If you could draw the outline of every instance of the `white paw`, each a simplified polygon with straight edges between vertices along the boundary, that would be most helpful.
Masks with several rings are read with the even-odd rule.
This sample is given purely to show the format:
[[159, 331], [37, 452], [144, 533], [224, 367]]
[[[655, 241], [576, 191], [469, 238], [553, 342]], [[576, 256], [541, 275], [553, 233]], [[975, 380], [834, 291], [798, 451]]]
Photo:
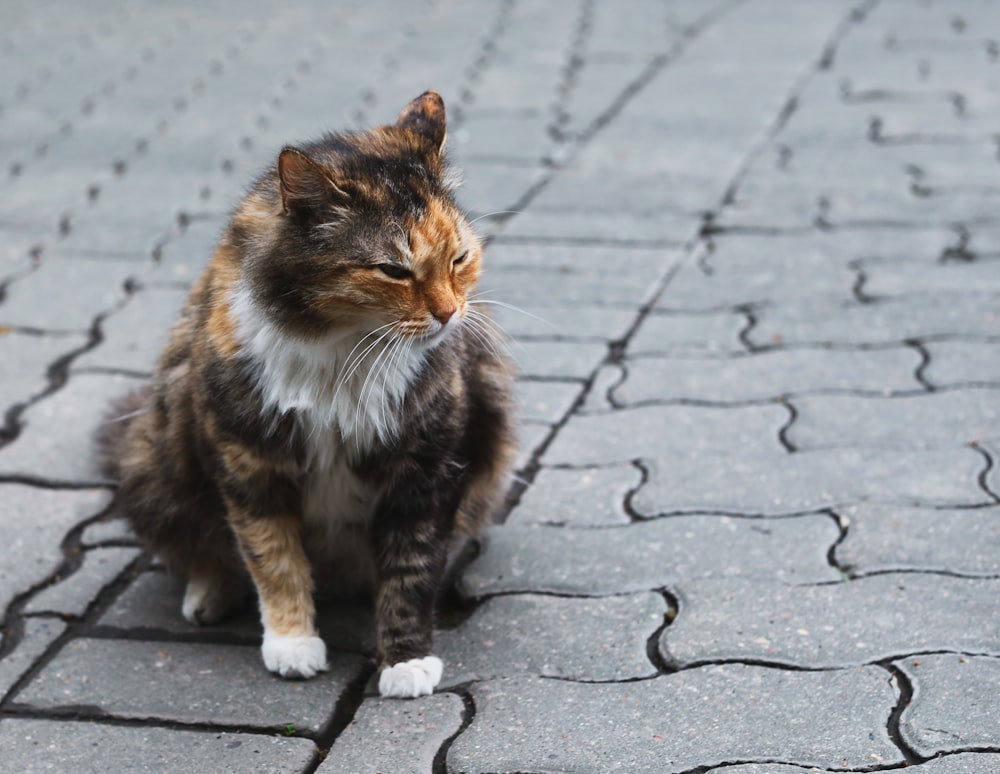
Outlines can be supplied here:
[[428, 656], [423, 658], [413, 659], [386, 667], [382, 672], [379, 679], [379, 691], [382, 697], [413, 698], [431, 694], [440, 681], [443, 670], [443, 662], [435, 656]]
[[265, 666], [269, 671], [277, 673], [284, 677], [312, 678], [317, 672], [328, 670], [325, 642], [317, 636], [281, 636], [265, 631], [262, 646], [262, 654]]
[[216, 623], [228, 613], [236, 601], [234, 590], [225, 584], [219, 583], [208, 583], [203, 580], [188, 580], [182, 605], [182, 613], [186, 620], [195, 625], [204, 625]]

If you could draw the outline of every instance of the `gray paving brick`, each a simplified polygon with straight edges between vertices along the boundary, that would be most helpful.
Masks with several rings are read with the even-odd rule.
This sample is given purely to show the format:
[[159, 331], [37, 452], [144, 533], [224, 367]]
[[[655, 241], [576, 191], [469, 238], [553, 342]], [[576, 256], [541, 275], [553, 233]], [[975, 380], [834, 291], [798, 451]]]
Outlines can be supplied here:
[[[540, 165], [512, 165], [504, 161], [490, 163], [490, 157], [485, 158], [466, 155], [475, 153], [475, 146], [461, 149], [459, 159], [463, 172], [463, 181], [456, 193], [456, 198], [460, 205], [476, 217], [487, 214], [514, 210], [523, 196], [546, 172]], [[459, 139], [467, 128], [458, 129]], [[540, 161], [544, 156], [540, 155], [533, 160]]]
[[25, 608], [26, 613], [44, 612], [78, 616], [82, 615], [104, 587], [114, 581], [128, 565], [140, 555], [139, 548], [117, 547], [91, 549], [83, 553], [83, 564], [72, 575], [58, 579], [56, 583], [42, 590], [32, 597]]
[[944, 336], [986, 337], [1000, 335], [1000, 319], [993, 299], [980, 295], [963, 295], [960, 303], [951, 295], [929, 294], [921, 298], [918, 305], [910, 297], [888, 298], [863, 304], [837, 297], [815, 296], [797, 303], [779, 303], [756, 310], [757, 323], [745, 335], [755, 346], [770, 346], [778, 344], [826, 343], [835, 344], [879, 344]]
[[387, 700], [371, 698], [365, 700], [350, 723], [338, 737], [325, 760], [317, 771], [321, 774], [338, 774], [342, 772], [393, 772], [397, 774], [427, 774], [432, 771], [434, 759], [443, 743], [460, 729], [463, 721], [464, 708], [462, 699], [456, 694], [444, 693], [407, 701]]
[[366, 660], [356, 655], [330, 653], [330, 670], [309, 681], [284, 681], [265, 671], [257, 646], [213, 645], [173, 642], [138, 642], [80, 638], [68, 643], [54, 660], [16, 696], [16, 702], [38, 708], [85, 706], [113, 717], [136, 718], [237, 727], [253, 726], [283, 731], [289, 723], [302, 730], [317, 732], [328, 720], [337, 698], [349, 681], [358, 678]]
[[[960, 753], [919, 763], [911, 763], [906, 767], [920, 774], [977, 774], [995, 769], [1000, 763], [1000, 754], [986, 752], [982, 753]], [[821, 771], [814, 767], [802, 767], [791, 765], [764, 763], [762, 764], [743, 764], [712, 769], [712, 774], [802, 774]]]
[[575, 379], [584, 380], [590, 376], [607, 354], [607, 348], [605, 344], [593, 343], [554, 341], [522, 341], [513, 346], [510, 352], [515, 361], [519, 373], [523, 376], [556, 379]]
[[94, 546], [110, 542], [127, 543], [133, 543], [137, 540], [127, 521], [121, 516], [97, 521], [87, 526], [81, 536], [81, 542], [86, 546]]
[[659, 310], [647, 316], [629, 343], [628, 352], [630, 356], [669, 353], [673, 355], [691, 353], [704, 354], [708, 353], [733, 354], [747, 351], [739, 337], [740, 333], [748, 324], [748, 317], [742, 312], [726, 310], [701, 314], [684, 314]]
[[77, 256], [46, 259], [38, 270], [14, 282], [7, 287], [7, 296], [0, 308], [0, 324], [36, 328], [46, 330], [88, 330], [98, 315], [109, 311], [124, 300], [124, 282], [137, 272], [138, 262], [93, 259]]
[[143, 384], [140, 380], [114, 374], [79, 374], [72, 377], [63, 388], [33, 405], [21, 415], [22, 430], [14, 441], [0, 449], [0, 474], [18, 474], [65, 482], [94, 482], [102, 480], [96, 469], [92, 435], [108, 410], [109, 400]]
[[606, 468], [562, 469], [543, 468], [539, 471], [531, 485], [523, 494], [520, 502], [508, 518], [507, 524], [541, 524], [583, 526], [603, 526], [629, 523], [631, 519], [625, 508], [626, 496], [642, 482], [642, 472], [634, 466], [615, 466]]
[[518, 451], [515, 463], [515, 470], [522, 470], [531, 460], [533, 456], [551, 434], [553, 429], [552, 424], [528, 421], [522, 421], [518, 428]]
[[[534, 678], [487, 681], [471, 687], [477, 713], [470, 727], [457, 738], [447, 754], [450, 769], [471, 771], [535, 771], [539, 770], [586, 771], [679, 772], [736, 760], [798, 760], [802, 764], [842, 769], [869, 765], [875, 755], [884, 764], [902, 763], [901, 752], [889, 741], [884, 723], [896, 700], [884, 671], [876, 667], [828, 672], [794, 672], [741, 665], [726, 665], [695, 669], [647, 681], [617, 684], [583, 684]], [[607, 718], [624, 714], [632, 718], [628, 724], [609, 723]], [[707, 734], [714, 740], [709, 749], [702, 743]]]
[[797, 449], [816, 449], [840, 446], [866, 446], [903, 449], [928, 449], [964, 445], [986, 438], [1000, 436], [1000, 393], [995, 389], [975, 389], [971, 388], [888, 398], [851, 395], [835, 396], [809, 396], [793, 399], [792, 404], [796, 410], [796, 419], [785, 435]]
[[578, 413], [583, 414], [593, 412], [600, 413], [618, 408], [611, 398], [612, 390], [626, 379], [626, 372], [624, 366], [618, 363], [604, 363], [597, 370], [581, 404], [577, 409]]
[[179, 774], [195, 770], [209, 772], [264, 770], [278, 774], [298, 774], [310, 764], [317, 752], [315, 744], [308, 739], [236, 732], [208, 732], [150, 727], [123, 726], [65, 720], [5, 719], [0, 725], [0, 745], [5, 751], [5, 761], [13, 770], [32, 774], [62, 770], [91, 774], [108, 770], [109, 764], [119, 771]]
[[49, 618], [27, 618], [24, 622], [23, 636], [17, 646], [0, 661], [0, 699], [21, 679], [47, 649], [65, 630], [66, 626], [63, 622]]
[[835, 547], [834, 555], [838, 565], [854, 573], [864, 574], [897, 570], [918, 570], [957, 573], [968, 576], [1000, 576], [1000, 559], [994, 549], [1000, 539], [1000, 514], [995, 507], [978, 509], [922, 509], [902, 506], [881, 506], [869, 503], [845, 507], [837, 512], [850, 521], [845, 540]]
[[45, 581], [61, 565], [63, 554], [60, 545], [65, 534], [77, 524], [106, 507], [110, 499], [109, 493], [102, 490], [60, 491], [9, 483], [0, 485], [0, 543], [6, 548], [0, 555], [0, 611], [5, 611], [14, 597]]
[[485, 270], [480, 285], [493, 298], [516, 304], [528, 303], [575, 307], [582, 305], [627, 305], [637, 307], [646, 300], [656, 278], [677, 258], [676, 251], [662, 248], [625, 248], [606, 245], [574, 245], [510, 244], [498, 243], [490, 246]]
[[860, 265], [866, 277], [862, 290], [866, 297], [879, 298], [913, 294], [930, 295], [957, 293], [973, 296], [979, 293], [996, 293], [1000, 288], [1000, 261], [986, 261], [935, 263], [922, 264], [867, 261]]
[[530, 594], [495, 597], [484, 601], [469, 619], [454, 629], [435, 634], [435, 651], [445, 662], [443, 685], [465, 683], [471, 680], [526, 674], [596, 682], [628, 680], [656, 676], [657, 670], [647, 657], [646, 642], [664, 622], [667, 604], [659, 594], [648, 593], [599, 598], [567, 598]]
[[839, 391], [876, 392], [886, 393], [922, 389], [915, 375], [922, 361], [920, 353], [913, 348], [901, 347], [889, 349], [867, 350], [794, 349], [724, 357], [665, 357], [629, 358], [627, 364], [628, 378], [612, 392], [612, 400], [625, 405], [661, 401], [685, 400], [715, 402], [761, 401], [799, 393]]
[[0, 328], [0, 370], [4, 375], [0, 388], [0, 405], [6, 409], [16, 404], [23, 404], [49, 388], [50, 383], [47, 373], [48, 369], [61, 358], [84, 347], [88, 342], [88, 336], [84, 333], [60, 335], [36, 335]]
[[[840, 583], [800, 586], [781, 585], [756, 579], [687, 581], [677, 588], [681, 612], [661, 636], [660, 650], [667, 663], [679, 666], [722, 660], [748, 660], [805, 667], [810, 669], [846, 667], [898, 657], [904, 654], [946, 650], [999, 654], [1000, 636], [994, 627], [969, 627], [966, 622], [994, 620], [997, 610], [998, 581], [906, 573], [878, 575]], [[933, 628], [924, 624], [933, 619]], [[844, 609], [853, 613], [844, 617]]]
[[[587, 529], [541, 526], [507, 526], [486, 530], [480, 555], [467, 568], [461, 580], [463, 591], [473, 597], [512, 592], [543, 592], [574, 595], [604, 595], [653, 590], [693, 578], [762, 577], [797, 583], [832, 581], [840, 576], [826, 561], [826, 552], [840, 534], [831, 518], [815, 515], [769, 522], [720, 516], [695, 515], [666, 518], [622, 527]], [[740, 546], [738, 557], [719, 549], [722, 545]], [[555, 561], [559, 556], [574, 556], [574, 562]]]
[[74, 371], [93, 369], [114, 369], [140, 373], [151, 373], [159, 354], [167, 340], [170, 330], [187, 298], [187, 290], [172, 288], [147, 287], [140, 290], [129, 298], [124, 308], [103, 320], [101, 326], [103, 339], [100, 345], [74, 360], [72, 367]]
[[727, 453], [733, 449], [754, 448], [759, 453], [768, 453], [768, 439], [772, 439], [771, 448], [776, 455], [781, 449], [777, 435], [788, 420], [788, 411], [777, 404], [741, 407], [709, 407], [677, 405], [673, 406], [647, 406], [573, 418], [562, 430], [547, 451], [544, 462], [551, 465], [592, 466], [643, 458], [663, 457], [673, 462], [682, 457]]
[[982, 455], [973, 449], [959, 448], [949, 451], [905, 451], [856, 448], [842, 448], [802, 452], [784, 456], [748, 446], [737, 451], [711, 456], [696, 454], [645, 461], [650, 470], [649, 481], [636, 494], [631, 503], [638, 514], [649, 516], [674, 512], [707, 511], [767, 515], [793, 514], [864, 501], [943, 507], [964, 507], [993, 504], [993, 498], [979, 486], [979, 478], [988, 465]]
[[959, 752], [979, 748], [989, 749], [994, 745], [997, 713], [1000, 709], [997, 698], [1000, 685], [1000, 659], [952, 654], [927, 654], [894, 662], [909, 678], [913, 686], [913, 698], [900, 717], [900, 735], [919, 755], [932, 756], [944, 752]]
[[522, 380], [517, 383], [516, 388], [518, 403], [518, 414], [521, 418], [554, 424], [562, 419], [568, 412], [582, 389], [582, 385], [577, 382], [527, 381]]
[[[487, 305], [495, 320], [506, 334], [515, 339], [526, 338], [567, 340], [616, 341], [624, 337], [635, 320], [636, 312], [634, 308], [587, 305], [578, 305], [571, 307], [563, 307], [546, 304], [520, 303], [515, 305], [516, 309], [498, 307], [487, 302], [490, 297], [473, 302]], [[496, 298], [503, 303], [509, 303], [502, 299]], [[516, 352], [517, 344], [511, 345]]]
[[597, 207], [584, 211], [577, 207], [571, 209], [543, 208], [536, 206], [506, 223], [501, 233], [504, 237], [522, 240], [553, 241], [564, 240], [572, 242], [587, 241], [618, 241], [630, 246], [636, 242], [661, 242], [668, 247], [678, 248], [695, 234], [700, 224], [699, 218], [694, 214], [673, 211], [618, 213], [610, 213]]
[[925, 344], [931, 361], [924, 372], [924, 377], [928, 382], [936, 387], [970, 384], [991, 384], [1000, 383], [1000, 359], [997, 355], [999, 345], [993, 342], [971, 341], [951, 341], [947, 342], [932, 342]]

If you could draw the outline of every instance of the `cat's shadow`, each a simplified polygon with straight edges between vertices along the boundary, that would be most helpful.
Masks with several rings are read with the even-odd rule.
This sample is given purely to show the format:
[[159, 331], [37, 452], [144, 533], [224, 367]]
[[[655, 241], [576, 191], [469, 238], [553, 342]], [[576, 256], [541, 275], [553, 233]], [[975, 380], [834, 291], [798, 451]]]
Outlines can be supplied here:
[[[220, 622], [198, 627], [183, 618], [181, 611], [185, 582], [157, 565], [138, 576], [101, 617], [98, 626], [141, 633], [145, 636], [156, 634], [172, 639], [243, 644], [259, 644], [263, 633], [256, 601], [251, 593]], [[316, 597], [318, 632], [329, 648], [336, 651], [358, 653], [372, 658], [375, 651], [375, 628], [373, 603], [369, 595], [339, 596], [329, 594]], [[474, 606], [456, 590], [456, 573], [453, 566], [439, 594], [436, 609], [436, 629], [454, 628], [467, 618]], [[458, 570], [466, 563], [461, 560]]]

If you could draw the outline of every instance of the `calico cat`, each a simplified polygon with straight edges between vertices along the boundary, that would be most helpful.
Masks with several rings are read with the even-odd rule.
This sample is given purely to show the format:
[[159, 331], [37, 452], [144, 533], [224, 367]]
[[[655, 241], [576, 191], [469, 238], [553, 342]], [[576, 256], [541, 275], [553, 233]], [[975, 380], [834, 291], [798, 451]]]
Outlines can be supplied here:
[[443, 148], [446, 132], [444, 104], [438, 93], [426, 92], [405, 107], [395, 123], [362, 133], [331, 134], [298, 148], [287, 147], [239, 205], [169, 338], [148, 388], [122, 400], [99, 438], [105, 472], [118, 481], [117, 503], [147, 547], [188, 578], [181, 612], [191, 623], [208, 624], [221, 619], [253, 580], [264, 628], [262, 654], [266, 668], [283, 676], [310, 677], [327, 667], [326, 647], [317, 634], [313, 596], [316, 583], [371, 588], [374, 597], [380, 694], [412, 697], [431, 693], [441, 677], [442, 662], [431, 654], [434, 601], [453, 539], [472, 534], [489, 520], [506, 493], [515, 449], [511, 369], [489, 323], [468, 297], [480, 274], [481, 244], [454, 200]]

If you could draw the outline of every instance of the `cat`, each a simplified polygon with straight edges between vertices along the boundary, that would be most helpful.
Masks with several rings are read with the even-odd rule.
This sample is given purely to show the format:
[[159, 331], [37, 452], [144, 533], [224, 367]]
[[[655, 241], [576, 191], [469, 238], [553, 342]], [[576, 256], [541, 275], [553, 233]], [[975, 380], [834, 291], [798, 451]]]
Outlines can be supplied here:
[[315, 624], [314, 591], [317, 583], [370, 589], [374, 599], [379, 692], [384, 696], [411, 697], [430, 694], [441, 679], [443, 664], [432, 652], [434, 602], [453, 542], [487, 525], [506, 495], [516, 450], [511, 368], [491, 321], [469, 297], [481, 271], [482, 244], [452, 197], [453, 180], [444, 153], [446, 122], [443, 98], [430, 90], [408, 104], [394, 123], [363, 132], [329, 134], [314, 142], [284, 149], [237, 207], [206, 269], [194, 285], [147, 387], [119, 401], [98, 437], [104, 472], [118, 483], [116, 502], [146, 546], [187, 579], [181, 613], [195, 625], [221, 620], [253, 583], [263, 626], [262, 657], [268, 671], [306, 679], [327, 668], [326, 649]]

